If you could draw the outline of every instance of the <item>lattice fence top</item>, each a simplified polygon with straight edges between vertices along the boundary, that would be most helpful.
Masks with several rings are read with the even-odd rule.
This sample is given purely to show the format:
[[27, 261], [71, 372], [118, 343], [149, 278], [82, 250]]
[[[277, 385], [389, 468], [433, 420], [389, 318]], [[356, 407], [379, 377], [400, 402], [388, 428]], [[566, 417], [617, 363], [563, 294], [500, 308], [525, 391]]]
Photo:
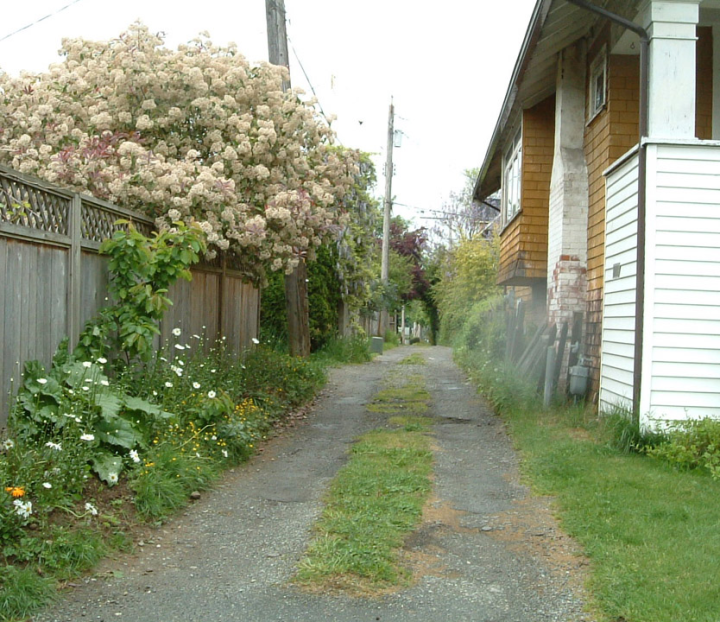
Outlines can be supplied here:
[[153, 226], [144, 220], [138, 221], [129, 218], [127, 215], [110, 211], [107, 207], [83, 201], [82, 204], [82, 219], [81, 229], [83, 239], [99, 242], [111, 237], [120, 228], [125, 228], [125, 226], [114, 224], [119, 219], [132, 220], [136, 228], [145, 236], [150, 236], [153, 230]]
[[153, 221], [143, 216], [87, 196], [77, 195], [16, 172], [16, 171], [0, 165], [0, 220], [33, 230], [49, 232], [63, 236], [71, 237], [70, 223], [73, 197], [80, 199], [81, 213], [81, 236], [83, 241], [100, 242], [112, 236], [115, 231], [125, 226], [114, 224], [118, 219], [131, 220], [137, 229], [146, 236], [150, 236], [154, 230]]
[[15, 179], [6, 177], [0, 171], [0, 219], [18, 225], [34, 229], [56, 233], [63, 235], [69, 235], [69, 217], [70, 199], [66, 197], [24, 183]]

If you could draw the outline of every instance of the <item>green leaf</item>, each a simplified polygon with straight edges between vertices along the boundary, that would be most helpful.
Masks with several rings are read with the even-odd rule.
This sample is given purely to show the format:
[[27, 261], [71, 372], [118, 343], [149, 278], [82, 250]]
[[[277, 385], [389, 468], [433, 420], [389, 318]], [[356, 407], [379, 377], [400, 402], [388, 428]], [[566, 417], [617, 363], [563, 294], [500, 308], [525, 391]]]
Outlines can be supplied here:
[[92, 460], [93, 465], [93, 469], [98, 475], [100, 479], [112, 486], [117, 483], [117, 479], [122, 469], [122, 459], [108, 452], [103, 452]]
[[95, 383], [99, 383], [104, 380], [107, 381], [108, 379], [103, 372], [100, 366], [92, 362], [89, 367], [84, 365], [83, 362], [77, 361], [64, 368], [66, 376], [66, 383], [72, 388], [79, 390], [85, 384], [87, 379], [91, 380]]
[[128, 421], [118, 416], [114, 416], [102, 420], [96, 424], [95, 431], [100, 440], [109, 444], [131, 449], [137, 445], [142, 441], [142, 434]]
[[104, 419], [112, 419], [118, 415], [122, 407], [122, 402], [119, 397], [108, 391], [105, 391], [96, 393], [94, 401], [97, 406], [101, 408], [101, 414]]
[[161, 411], [160, 407], [141, 398], [137, 397], [126, 396], [123, 401], [126, 408], [130, 410], [142, 412], [149, 415], [160, 415]]

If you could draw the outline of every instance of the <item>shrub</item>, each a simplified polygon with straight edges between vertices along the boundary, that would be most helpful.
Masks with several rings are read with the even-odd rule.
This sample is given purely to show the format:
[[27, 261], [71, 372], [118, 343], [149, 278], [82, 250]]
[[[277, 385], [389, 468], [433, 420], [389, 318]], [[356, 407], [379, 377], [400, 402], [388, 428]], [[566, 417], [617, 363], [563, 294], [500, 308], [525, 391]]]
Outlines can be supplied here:
[[707, 470], [714, 479], [720, 479], [720, 420], [704, 418], [702, 419], [685, 421], [674, 424], [666, 431], [666, 440], [656, 445], [647, 448], [646, 453], [651, 456], [665, 460], [680, 469], [691, 469], [702, 468]]

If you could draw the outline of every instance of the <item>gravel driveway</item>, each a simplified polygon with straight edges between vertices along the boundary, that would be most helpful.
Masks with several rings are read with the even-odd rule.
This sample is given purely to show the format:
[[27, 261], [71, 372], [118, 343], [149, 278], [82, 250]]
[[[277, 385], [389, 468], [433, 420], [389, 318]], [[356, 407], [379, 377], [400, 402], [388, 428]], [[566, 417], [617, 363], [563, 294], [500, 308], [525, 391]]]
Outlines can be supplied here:
[[[133, 554], [104, 562], [94, 576], [78, 581], [63, 594], [63, 599], [32, 619], [36, 622], [77, 622], [83, 620], [146, 622], [384, 621], [501, 622], [588, 621], [582, 587], [585, 561], [554, 521], [549, 499], [532, 497], [518, 479], [517, 458], [499, 420], [478, 396], [453, 362], [450, 349], [403, 347], [389, 351], [368, 364], [332, 370], [329, 383], [305, 423], [269, 443], [264, 452], [247, 464], [228, 473], [218, 485], [180, 515], [157, 530]], [[421, 526], [408, 540], [403, 554], [418, 580], [411, 587], [366, 600], [333, 594], [309, 594], [287, 583], [309, 540], [311, 526], [321, 509], [321, 497], [330, 479], [344, 462], [349, 444], [361, 433], [382, 425], [386, 416], [364, 409], [392, 371], [424, 375], [433, 400], [428, 414], [435, 417], [435, 490]], [[417, 351], [427, 364], [396, 367], [399, 361]]]

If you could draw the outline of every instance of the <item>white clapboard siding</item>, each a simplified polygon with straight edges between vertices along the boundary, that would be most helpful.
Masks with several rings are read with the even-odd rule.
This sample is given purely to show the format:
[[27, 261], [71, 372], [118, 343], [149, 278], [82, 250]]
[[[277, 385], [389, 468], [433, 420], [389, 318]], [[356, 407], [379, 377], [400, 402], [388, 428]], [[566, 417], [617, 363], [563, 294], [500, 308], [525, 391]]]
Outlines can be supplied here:
[[720, 417], [720, 147], [699, 143], [695, 144], [653, 144], [648, 146], [648, 183], [646, 277], [645, 299], [646, 303], [641, 414], [647, 423], [710, 416]]
[[[599, 398], [601, 411], [611, 411], [615, 406], [627, 408], [631, 406], [633, 387], [633, 360], [635, 295], [637, 216], [637, 158], [633, 157], [614, 170], [607, 178], [606, 194], [607, 198], [605, 258], [601, 372]], [[620, 273], [618, 277], [613, 276], [615, 266], [619, 266]]]

